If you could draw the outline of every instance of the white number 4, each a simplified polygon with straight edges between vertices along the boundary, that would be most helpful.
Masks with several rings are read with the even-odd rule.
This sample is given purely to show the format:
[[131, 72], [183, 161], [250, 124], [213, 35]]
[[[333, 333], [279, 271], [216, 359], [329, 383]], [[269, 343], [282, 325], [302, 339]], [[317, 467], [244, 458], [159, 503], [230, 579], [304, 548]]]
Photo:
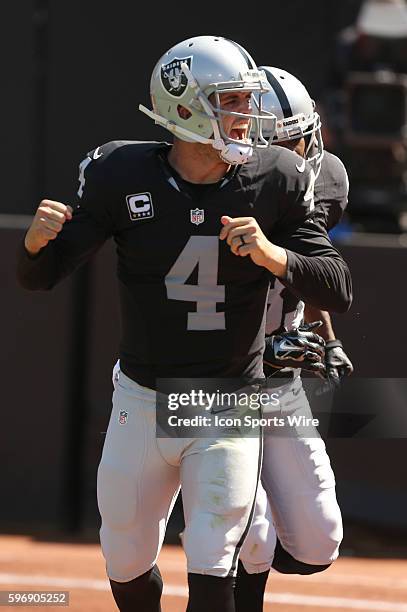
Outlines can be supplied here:
[[[225, 303], [225, 286], [217, 284], [219, 252], [219, 238], [215, 236], [191, 236], [184, 248], [171, 268], [165, 278], [168, 299], [196, 302], [196, 312], [188, 312], [187, 330], [225, 330], [225, 312], [216, 312], [216, 303]], [[198, 281], [196, 285], [185, 283], [198, 265]]]

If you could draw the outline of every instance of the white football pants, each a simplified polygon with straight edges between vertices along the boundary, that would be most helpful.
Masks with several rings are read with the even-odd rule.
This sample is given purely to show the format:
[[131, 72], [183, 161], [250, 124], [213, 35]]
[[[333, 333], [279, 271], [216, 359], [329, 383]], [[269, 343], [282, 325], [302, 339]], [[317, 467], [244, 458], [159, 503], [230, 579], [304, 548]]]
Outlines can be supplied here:
[[106, 561], [108, 577], [119, 582], [127, 582], [143, 574], [155, 565], [163, 542], [167, 522], [182, 484], [185, 525], [183, 543], [187, 558], [188, 572], [224, 577], [235, 574], [240, 547], [247, 532], [253, 508], [261, 463], [261, 443], [259, 437], [179, 438], [156, 438], [155, 391], [139, 385], [120, 372], [116, 372], [112, 411], [98, 472], [98, 503], [102, 521], [100, 533], [102, 550]]
[[[337, 558], [343, 534], [341, 515], [335, 492], [335, 479], [324, 443], [317, 430], [300, 426], [268, 427], [264, 432], [264, 453], [261, 479], [263, 487], [259, 485], [253, 522], [240, 554], [240, 558], [248, 574], [263, 572], [271, 567], [277, 535], [283, 548], [298, 561], [312, 565], [328, 565]], [[293, 382], [280, 388], [280, 411], [269, 413], [265, 408], [263, 417], [274, 415], [285, 418], [290, 415], [313, 417], [299, 376]]]

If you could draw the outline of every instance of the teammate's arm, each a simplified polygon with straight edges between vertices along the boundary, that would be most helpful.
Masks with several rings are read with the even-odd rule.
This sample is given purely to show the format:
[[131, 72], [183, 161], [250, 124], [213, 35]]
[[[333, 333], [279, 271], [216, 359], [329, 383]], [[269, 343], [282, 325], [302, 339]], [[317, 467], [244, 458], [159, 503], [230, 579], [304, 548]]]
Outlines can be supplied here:
[[295, 329], [282, 331], [283, 332], [266, 337], [263, 358], [264, 365], [272, 369], [276, 370], [287, 367], [304, 369], [319, 374], [325, 374], [325, 340], [318, 334], [314, 330], [321, 326], [322, 321], [315, 321], [311, 323], [304, 323]]
[[321, 311], [306, 304], [304, 314], [305, 321], [309, 323], [316, 318], [320, 319], [323, 323], [319, 330], [319, 334], [323, 337], [326, 342], [325, 347], [325, 374], [328, 379], [336, 385], [338, 385], [342, 377], [351, 375], [354, 369], [351, 361], [345, 352], [341, 341], [337, 339], [334, 331], [329, 313], [325, 311]]
[[332, 324], [331, 318], [328, 312], [307, 304], [306, 303], [304, 311], [304, 319], [306, 323], [310, 323], [319, 319], [322, 323], [318, 330], [319, 335], [323, 337], [326, 342], [336, 339]]

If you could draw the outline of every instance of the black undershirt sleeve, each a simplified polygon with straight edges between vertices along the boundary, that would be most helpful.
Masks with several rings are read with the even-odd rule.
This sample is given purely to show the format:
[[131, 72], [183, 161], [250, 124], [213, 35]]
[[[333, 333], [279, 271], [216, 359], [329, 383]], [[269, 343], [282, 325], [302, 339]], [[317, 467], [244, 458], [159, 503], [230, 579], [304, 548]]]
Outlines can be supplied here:
[[274, 242], [286, 250], [288, 259], [286, 277], [279, 279], [297, 297], [306, 303], [321, 309], [339, 313], [348, 311], [352, 301], [352, 286], [349, 268], [337, 250], [332, 245], [325, 231], [321, 228], [308, 224], [310, 226], [297, 228], [292, 234], [284, 236], [278, 236]]
[[30, 256], [22, 241], [18, 248], [17, 259], [17, 278], [21, 286], [30, 290], [48, 290], [52, 288], [60, 281], [88, 260], [104, 243], [110, 236], [109, 230], [101, 224], [96, 221], [94, 217], [83, 208], [76, 208], [72, 220], [66, 222], [61, 233], [35, 256]]
[[24, 288], [31, 290], [49, 290], [89, 259], [104, 243], [112, 234], [114, 230], [114, 221], [112, 213], [112, 203], [116, 202], [112, 194], [112, 178], [114, 174], [109, 156], [114, 148], [114, 142], [97, 148], [99, 152], [97, 156], [90, 151], [79, 166], [79, 188], [77, 194], [73, 199], [73, 216], [71, 220], [65, 222], [62, 230], [55, 239], [50, 241], [36, 256], [30, 256], [24, 246], [23, 241], [19, 247], [17, 257], [17, 279]]

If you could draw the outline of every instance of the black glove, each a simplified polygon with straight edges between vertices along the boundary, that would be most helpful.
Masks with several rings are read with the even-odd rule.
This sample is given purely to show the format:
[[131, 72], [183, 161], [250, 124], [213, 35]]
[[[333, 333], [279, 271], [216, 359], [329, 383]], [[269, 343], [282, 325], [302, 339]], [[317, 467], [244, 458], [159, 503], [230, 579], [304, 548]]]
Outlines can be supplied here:
[[351, 375], [354, 369], [352, 363], [344, 351], [342, 345], [341, 341], [336, 339], [337, 340], [327, 341], [325, 348], [325, 356], [326, 376], [335, 386], [339, 386], [341, 377]]
[[324, 375], [325, 373], [325, 342], [323, 338], [317, 334], [313, 333], [312, 330], [322, 325], [321, 321], [301, 325], [296, 330], [288, 331], [279, 334], [266, 337], [266, 345], [263, 357], [263, 361], [265, 365], [275, 369], [279, 369], [287, 367], [296, 368], [300, 368]]

